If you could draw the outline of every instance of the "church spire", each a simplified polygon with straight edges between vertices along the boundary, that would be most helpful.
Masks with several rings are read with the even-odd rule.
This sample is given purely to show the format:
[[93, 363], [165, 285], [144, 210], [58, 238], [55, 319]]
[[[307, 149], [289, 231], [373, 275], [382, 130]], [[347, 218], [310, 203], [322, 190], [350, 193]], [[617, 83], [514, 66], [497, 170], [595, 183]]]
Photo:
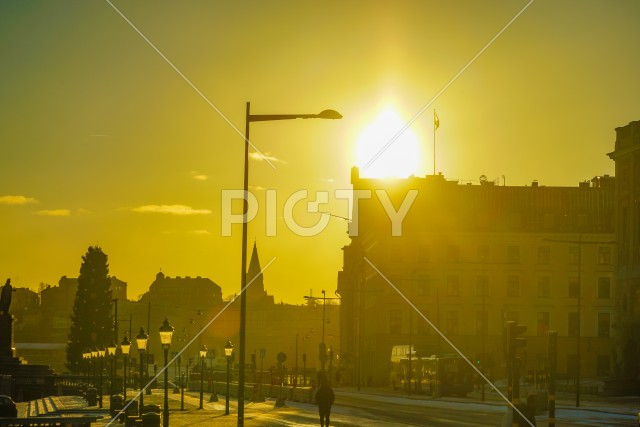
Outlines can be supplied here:
[[254, 244], [249, 266], [247, 274], [247, 284], [252, 283], [247, 290], [253, 292], [259, 291], [264, 292], [263, 277], [259, 260], [256, 242], [254, 240]]

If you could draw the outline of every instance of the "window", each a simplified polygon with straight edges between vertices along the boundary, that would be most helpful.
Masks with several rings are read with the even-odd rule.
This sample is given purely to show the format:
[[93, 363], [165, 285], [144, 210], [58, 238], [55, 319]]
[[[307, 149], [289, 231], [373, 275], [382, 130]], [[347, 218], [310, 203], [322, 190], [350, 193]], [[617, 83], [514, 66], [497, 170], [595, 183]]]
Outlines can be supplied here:
[[519, 312], [515, 311], [507, 311], [505, 314], [506, 319], [504, 320], [509, 321], [513, 321], [517, 323], [519, 320]]
[[459, 313], [456, 311], [447, 311], [445, 317], [446, 333], [450, 335], [457, 335], [459, 332]]
[[550, 255], [551, 251], [549, 246], [540, 246], [542, 247], [538, 247], [538, 264], [546, 265], [550, 264]]
[[550, 317], [549, 312], [538, 312], [537, 315], [537, 332], [538, 336], [545, 336], [549, 330], [549, 321]]
[[542, 276], [538, 277], [538, 297], [544, 298], [548, 298], [550, 295], [550, 277], [548, 276]]
[[580, 258], [580, 248], [577, 246], [572, 246], [568, 248], [568, 253], [569, 257], [568, 262], [570, 264], [575, 265], [579, 264]]
[[459, 250], [458, 246], [452, 245], [451, 245], [447, 247], [447, 262], [451, 263], [455, 263], [459, 262]]
[[507, 279], [507, 296], [510, 297], [518, 297], [520, 294], [519, 277], [517, 276], [508, 276]]
[[429, 263], [430, 261], [430, 249], [428, 245], [420, 245], [419, 244], [418, 249], [417, 259], [419, 263]]
[[580, 295], [580, 284], [578, 278], [579, 277], [569, 277], [568, 288], [568, 297], [571, 298], [578, 298]]
[[490, 261], [490, 250], [488, 245], [482, 245], [478, 246], [478, 262], [482, 263], [486, 263]]
[[399, 309], [391, 309], [389, 312], [389, 318], [390, 334], [402, 334], [402, 311]]
[[516, 264], [520, 263], [520, 247], [516, 246], [508, 246], [507, 251], [507, 262], [511, 264]]
[[416, 289], [417, 295], [422, 296], [429, 296], [430, 294], [430, 277], [428, 276], [418, 276], [415, 281], [416, 285]]
[[568, 313], [568, 336], [571, 337], [575, 337], [577, 336], [578, 328], [579, 320], [578, 322], [579, 317], [577, 312], [570, 312], [572, 313]]
[[611, 291], [610, 278], [608, 277], [599, 277], [598, 280], [598, 298], [601, 299], [609, 299], [610, 297]]
[[477, 277], [477, 296], [487, 296], [488, 294], [488, 277], [485, 275], [480, 275], [478, 276]]
[[452, 275], [447, 277], [447, 286], [446, 290], [447, 292], [447, 296], [456, 296], [456, 297], [460, 295], [460, 291], [459, 276], [455, 275]]
[[597, 375], [600, 376], [609, 376], [610, 374], [610, 357], [607, 355], [598, 355], [597, 358]]
[[488, 312], [486, 311], [477, 311], [476, 320], [476, 334], [478, 335], [482, 335], [486, 336], [488, 332]]
[[610, 335], [610, 313], [598, 313], [598, 337], [609, 337]]
[[[430, 327], [429, 323], [423, 319], [421, 315], [420, 315], [412, 317], [417, 324], [417, 328], [418, 334], [423, 335], [429, 334], [431, 328]], [[424, 315], [426, 318], [431, 320], [429, 311], [425, 309], [421, 309], [420, 311], [422, 315]]]
[[611, 263], [611, 248], [609, 247], [599, 247], [598, 250], [598, 265], [610, 265]]

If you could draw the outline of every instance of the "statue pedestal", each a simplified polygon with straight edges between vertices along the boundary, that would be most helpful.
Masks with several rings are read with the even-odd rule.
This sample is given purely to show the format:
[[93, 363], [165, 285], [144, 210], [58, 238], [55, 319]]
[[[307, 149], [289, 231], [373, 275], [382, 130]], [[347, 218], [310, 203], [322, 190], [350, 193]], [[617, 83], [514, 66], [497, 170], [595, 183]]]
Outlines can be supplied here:
[[0, 359], [10, 359], [14, 357], [13, 346], [13, 316], [7, 313], [2, 313], [4, 314], [0, 314]]

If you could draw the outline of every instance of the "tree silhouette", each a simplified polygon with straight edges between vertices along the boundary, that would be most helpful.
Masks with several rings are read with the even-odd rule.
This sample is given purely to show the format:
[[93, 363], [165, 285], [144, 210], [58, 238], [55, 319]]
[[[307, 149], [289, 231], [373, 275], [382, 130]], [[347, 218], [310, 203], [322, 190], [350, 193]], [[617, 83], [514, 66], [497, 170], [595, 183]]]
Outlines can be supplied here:
[[112, 326], [113, 322], [111, 307], [112, 302], [110, 284], [108, 258], [99, 246], [88, 247], [87, 252], [82, 258], [78, 283], [71, 319], [71, 325], [67, 347], [67, 368], [74, 373], [80, 373], [83, 368], [82, 361], [82, 353], [95, 347], [107, 346], [112, 338]]

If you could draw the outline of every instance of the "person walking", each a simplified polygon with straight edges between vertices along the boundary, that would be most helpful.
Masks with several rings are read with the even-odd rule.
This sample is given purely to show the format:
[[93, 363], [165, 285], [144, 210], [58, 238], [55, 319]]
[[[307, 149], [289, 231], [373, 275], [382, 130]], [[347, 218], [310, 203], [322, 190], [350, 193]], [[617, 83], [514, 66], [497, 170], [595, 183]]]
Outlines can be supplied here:
[[320, 385], [316, 392], [315, 399], [319, 409], [320, 423], [322, 427], [329, 427], [331, 408], [335, 399], [335, 395], [326, 376], [321, 373], [319, 375], [318, 381]]

